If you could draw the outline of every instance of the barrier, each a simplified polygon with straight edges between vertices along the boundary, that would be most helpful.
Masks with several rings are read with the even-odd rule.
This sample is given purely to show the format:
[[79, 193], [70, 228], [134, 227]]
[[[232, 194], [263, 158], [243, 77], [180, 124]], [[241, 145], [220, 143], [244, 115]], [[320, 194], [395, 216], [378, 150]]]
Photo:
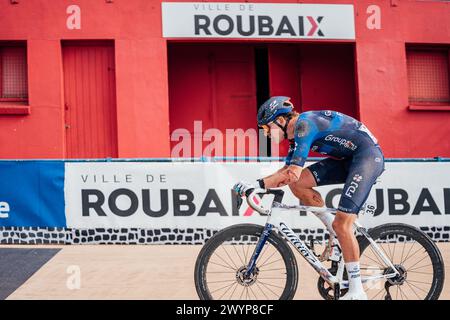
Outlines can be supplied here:
[[[272, 173], [282, 166], [281, 158], [194, 158], [190, 159], [127, 159], [0, 161], [0, 243], [117, 244], [201, 244], [218, 230], [235, 223], [265, 223], [265, 218], [244, 205], [239, 212], [234, 208], [231, 187], [237, 180], [254, 181], [258, 178]], [[386, 159], [386, 169], [372, 189], [368, 202], [378, 207], [372, 215], [366, 214], [360, 217], [361, 222], [368, 228], [387, 222], [402, 222], [411, 224], [425, 231], [436, 241], [450, 241], [450, 186], [447, 181], [450, 174], [450, 159], [437, 158], [433, 159]], [[319, 220], [308, 212], [288, 213], [285, 219], [303, 239], [322, 239], [327, 236]], [[328, 206], [337, 206], [343, 185], [317, 187]], [[295, 204], [299, 201], [287, 190], [284, 203]], [[272, 199], [265, 197], [257, 200], [268, 205]], [[311, 158], [307, 165], [319, 158]]]

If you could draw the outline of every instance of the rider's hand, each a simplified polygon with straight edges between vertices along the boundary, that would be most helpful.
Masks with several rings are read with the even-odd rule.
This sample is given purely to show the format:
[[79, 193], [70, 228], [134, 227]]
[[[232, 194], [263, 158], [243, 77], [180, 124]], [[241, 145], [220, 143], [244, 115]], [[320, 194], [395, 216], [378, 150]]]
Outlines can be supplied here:
[[233, 190], [238, 193], [241, 197], [245, 196], [251, 193], [255, 188], [253, 185], [245, 182], [243, 182], [242, 181], [237, 183], [233, 186]]

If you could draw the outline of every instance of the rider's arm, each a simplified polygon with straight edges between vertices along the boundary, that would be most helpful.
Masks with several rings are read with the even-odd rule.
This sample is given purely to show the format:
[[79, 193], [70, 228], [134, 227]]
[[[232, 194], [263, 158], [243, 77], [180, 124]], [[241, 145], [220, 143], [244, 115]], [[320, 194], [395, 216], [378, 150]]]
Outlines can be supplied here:
[[294, 138], [294, 142], [291, 142], [291, 147], [286, 158], [286, 165], [274, 174], [263, 179], [262, 178], [263, 184], [266, 189], [282, 187], [298, 181], [299, 179], [309, 152], [310, 147], [318, 130], [308, 120], [302, 120], [297, 123]]
[[275, 173], [263, 179], [265, 188], [277, 188], [285, 186], [290, 184], [299, 180], [301, 173], [303, 168], [299, 166], [295, 165], [286, 165]]

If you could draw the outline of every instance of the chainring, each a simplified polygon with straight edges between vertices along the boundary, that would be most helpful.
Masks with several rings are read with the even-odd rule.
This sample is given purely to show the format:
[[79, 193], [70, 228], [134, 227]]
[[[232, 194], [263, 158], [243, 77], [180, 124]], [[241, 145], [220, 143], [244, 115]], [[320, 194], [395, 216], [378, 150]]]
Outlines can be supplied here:
[[[332, 287], [321, 277], [319, 277], [317, 284], [318, 289], [319, 293], [323, 299], [328, 300], [335, 300], [333, 287]], [[328, 270], [331, 274], [336, 275], [337, 271], [337, 267], [333, 267], [328, 269]], [[341, 297], [348, 292], [348, 289], [341, 289], [340, 291], [340, 295]]]

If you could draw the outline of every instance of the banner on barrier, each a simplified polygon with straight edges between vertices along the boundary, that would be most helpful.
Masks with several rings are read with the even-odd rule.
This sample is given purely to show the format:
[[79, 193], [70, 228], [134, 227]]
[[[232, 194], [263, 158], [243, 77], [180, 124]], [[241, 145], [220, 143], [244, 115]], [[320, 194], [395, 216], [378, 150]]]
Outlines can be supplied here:
[[64, 163], [60, 161], [2, 161], [0, 164], [0, 226], [55, 227], [66, 227], [64, 205]]
[[[219, 229], [237, 223], [253, 223], [264, 224], [267, 218], [255, 212], [244, 204], [239, 211], [233, 209], [233, 200], [231, 188], [235, 182], [242, 180], [250, 182], [274, 172], [282, 166], [282, 162], [259, 163], [86, 163], [66, 163], [65, 193], [67, 226], [73, 228], [202, 228]], [[419, 162], [393, 163], [387, 162], [386, 169], [372, 189], [368, 202], [377, 207], [373, 215], [363, 215], [360, 219], [367, 228], [390, 222], [402, 222], [418, 226], [450, 226], [450, 186], [447, 181], [450, 174], [450, 163], [429, 162]], [[321, 222], [310, 213], [300, 212], [285, 212], [284, 219], [291, 228], [323, 228]], [[317, 187], [327, 205], [337, 207], [342, 189], [342, 185]], [[283, 202], [289, 204], [298, 204], [298, 200], [293, 196], [288, 187], [284, 187], [285, 197]], [[258, 200], [266, 206], [270, 204], [271, 198], [268, 196]]]

